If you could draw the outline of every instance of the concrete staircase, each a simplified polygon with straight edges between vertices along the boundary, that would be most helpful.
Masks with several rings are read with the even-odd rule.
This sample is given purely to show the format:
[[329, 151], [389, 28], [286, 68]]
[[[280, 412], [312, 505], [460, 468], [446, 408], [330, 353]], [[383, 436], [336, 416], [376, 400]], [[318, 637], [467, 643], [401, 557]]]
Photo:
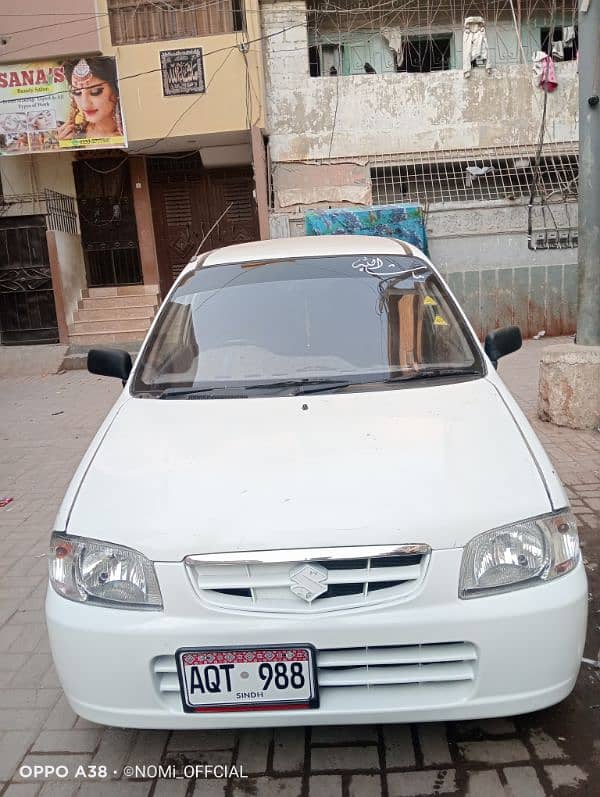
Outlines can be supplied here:
[[143, 340], [159, 305], [159, 293], [157, 285], [134, 285], [132, 286], [91, 288], [84, 292], [74, 316], [74, 321], [69, 326], [69, 342], [76, 346], [101, 345]]

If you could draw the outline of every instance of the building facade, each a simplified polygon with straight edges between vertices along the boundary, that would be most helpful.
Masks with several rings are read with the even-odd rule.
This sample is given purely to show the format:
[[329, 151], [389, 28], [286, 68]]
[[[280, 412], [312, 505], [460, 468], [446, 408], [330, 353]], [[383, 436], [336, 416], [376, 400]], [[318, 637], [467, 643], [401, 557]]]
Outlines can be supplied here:
[[[371, 5], [360, 0], [189, 0], [156, 3], [152, 0], [63, 0], [59, 8], [37, 0], [22, 0], [17, 16], [4, 0], [8, 14], [0, 17], [0, 344], [56, 341], [85, 344], [142, 340], [157, 307], [180, 270], [195, 252], [238, 241], [332, 231], [404, 234], [388, 222], [411, 207], [420, 219], [423, 244], [446, 276], [480, 335], [497, 326], [517, 322], [525, 334], [565, 334], [574, 330], [577, 298], [577, 32], [574, 0], [498, 0], [428, 3], [423, 0], [389, 0]], [[82, 95], [91, 96], [99, 58], [115, 64], [118, 107], [113, 114], [116, 135], [98, 146], [81, 114]], [[84, 142], [73, 147], [42, 129], [47, 116], [9, 104], [52, 74], [68, 101], [53, 119], [61, 135]], [[28, 124], [26, 135], [14, 128]]]
[[[578, 95], [576, 6], [526, 0], [429, 4], [421, 0], [369, 4], [356, 0], [280, 0], [261, 2], [265, 47], [265, 68], [271, 185], [271, 236], [301, 235], [316, 229], [342, 231], [361, 225], [359, 210], [370, 210], [374, 229], [383, 209], [415, 204], [421, 208], [428, 247], [480, 335], [497, 326], [517, 322], [525, 334], [567, 334], [576, 328], [577, 258]], [[285, 28], [284, 36], [269, 35]]]
[[[17, 17], [13, 4], [1, 21], [0, 54], [0, 131], [2, 198], [0, 202], [0, 344], [58, 341], [79, 344], [142, 340], [157, 306], [192, 255], [216, 246], [268, 236], [267, 184], [264, 127], [263, 56], [257, 0], [158, 3], [146, 0], [79, 0], [50, 7], [39, 0], [22, 0]], [[31, 94], [44, 76], [49, 83], [62, 81], [63, 110], [33, 114]], [[109, 126], [100, 127], [102, 111], [98, 90], [113, 102]], [[30, 98], [17, 106], [12, 99], [20, 95]]]

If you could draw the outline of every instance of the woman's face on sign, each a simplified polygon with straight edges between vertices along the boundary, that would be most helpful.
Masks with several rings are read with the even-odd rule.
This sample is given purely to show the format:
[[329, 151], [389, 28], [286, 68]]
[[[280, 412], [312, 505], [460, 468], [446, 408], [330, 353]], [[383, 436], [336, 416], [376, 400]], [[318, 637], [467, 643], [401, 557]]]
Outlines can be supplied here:
[[96, 125], [106, 121], [113, 116], [117, 99], [109, 83], [91, 74], [84, 78], [73, 75], [71, 93], [78, 107], [84, 115], [87, 122]]

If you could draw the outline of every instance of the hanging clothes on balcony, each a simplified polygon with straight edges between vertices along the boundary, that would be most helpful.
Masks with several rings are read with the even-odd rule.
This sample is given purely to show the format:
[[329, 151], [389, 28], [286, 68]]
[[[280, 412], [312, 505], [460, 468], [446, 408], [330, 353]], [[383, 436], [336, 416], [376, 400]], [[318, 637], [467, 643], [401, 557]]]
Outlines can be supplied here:
[[549, 93], [553, 92], [556, 88], [558, 84], [553, 60], [551, 56], [542, 51], [537, 51], [533, 57], [533, 69], [535, 77], [539, 86]]
[[491, 74], [491, 64], [485, 24], [483, 17], [477, 16], [465, 17], [463, 35], [463, 73], [466, 78], [470, 77], [473, 66], [479, 63], [483, 63], [488, 74]]

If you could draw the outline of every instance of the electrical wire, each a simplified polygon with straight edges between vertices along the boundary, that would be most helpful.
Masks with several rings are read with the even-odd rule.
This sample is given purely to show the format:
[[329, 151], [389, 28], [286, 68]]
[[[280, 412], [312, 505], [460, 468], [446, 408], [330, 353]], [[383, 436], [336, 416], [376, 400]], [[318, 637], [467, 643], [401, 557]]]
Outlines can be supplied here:
[[[203, 93], [198, 95], [186, 109], [178, 116], [169, 129], [163, 136], [149, 144], [135, 150], [130, 150], [130, 155], [136, 155], [158, 146], [169, 137], [179, 123], [206, 95]], [[207, 90], [225, 65], [233, 53], [233, 49], [229, 49], [229, 51], [206, 85]]]
[[[364, 31], [366, 24], [375, 37], [383, 23], [399, 22], [401, 15], [407, 22], [420, 23], [421, 32], [429, 30], [429, 39], [433, 36], [434, 25], [443, 26], [443, 18], [462, 22], [467, 11], [480, 10], [481, 2], [460, 1], [441, 2], [434, 5], [428, 0], [424, 9], [422, 1], [385, 0], [369, 5], [360, 2], [342, 5], [325, 0], [319, 3], [319, 7], [311, 6], [304, 16], [308, 21], [309, 27], [317, 35], [328, 26], [338, 31], [338, 39], [342, 29], [346, 31]], [[485, 10], [496, 22], [504, 12], [511, 15], [522, 57], [526, 63], [526, 58], [513, 0], [499, 0], [499, 2], [485, 3]], [[339, 74], [336, 83], [336, 96], [329, 147], [330, 158], [336, 129], [339, 106]], [[306, 26], [306, 21], [256, 38], [253, 42], [266, 41], [292, 28]], [[303, 43], [297, 47], [276, 49], [276, 53], [305, 51], [307, 46]], [[159, 68], [121, 77], [122, 81], [161, 71]], [[527, 19], [531, 19], [542, 4], [534, 2], [527, 5], [528, 13]], [[246, 84], [246, 95], [247, 113], [252, 104], [248, 91], [248, 78]], [[541, 148], [537, 157], [536, 181], [539, 179]], [[205, 53], [206, 57], [232, 48], [219, 49]], [[165, 9], [162, 3], [159, 8], [167, 13], [175, 13], [177, 9]], [[128, 12], [136, 12], [142, 0], [138, 0], [136, 8], [128, 7]], [[545, 131], [545, 115], [541, 143], [543, 148]], [[156, 146], [170, 134], [166, 135], [150, 146]], [[249, 73], [246, 56], [243, 52], [245, 68]], [[197, 6], [205, 8], [215, 3], [205, 3]], [[182, 115], [183, 116], [193, 107], [193, 103]], [[0, 102], [15, 102], [11, 99]], [[565, 7], [563, 3], [563, 18], [565, 14]], [[371, 15], [367, 21], [367, 11]], [[174, 126], [180, 122], [176, 118]], [[547, 104], [547, 91], [544, 99]], [[447, 22], [445, 28], [451, 29]], [[250, 88], [254, 89], [250, 80]]]
[[82, 161], [88, 169], [95, 172], [99, 174], [109, 174], [116, 171], [121, 168], [122, 168], [125, 163], [127, 163], [128, 158], [124, 157], [117, 165], [108, 169], [100, 169], [96, 167], [92, 166], [90, 160], [84, 158]]
[[[248, 129], [259, 121], [262, 113], [262, 104], [259, 96], [254, 86], [248, 60], [248, 54], [258, 52], [251, 47], [251, 45], [245, 25], [241, 31], [236, 32], [236, 39], [239, 32], [242, 40], [238, 45], [238, 48], [243, 56], [244, 60], [246, 83], [246, 120]], [[253, 120], [252, 107], [252, 96], [253, 94], [257, 104], [257, 115], [255, 120]]]
[[[34, 47], [40, 47], [47, 44], [54, 44], [57, 42], [61, 42], [74, 37], [87, 35], [88, 34], [108, 29], [110, 25], [105, 25], [101, 27], [96, 26], [84, 31], [79, 31], [57, 38], [55, 38], [41, 42], [36, 42]], [[0, 53], [3, 58], [7, 55], [30, 50], [33, 45], [29, 45], [11, 50], [4, 50]]]
[[[252, 121], [252, 98], [250, 88], [250, 81], [249, 68], [247, 54], [250, 46], [243, 39], [245, 31], [241, 31], [242, 37], [242, 41], [237, 43], [238, 49], [242, 55], [244, 63], [245, 73], [245, 102], [246, 128], [250, 129]], [[236, 32], [236, 41], [238, 37], [238, 32]], [[248, 38], [246, 32], [246, 39]]]
[[331, 155], [336, 126], [339, 103], [339, 82], [340, 76], [339, 74], [342, 70], [342, 54], [341, 45], [338, 43], [338, 62], [339, 70], [336, 76], [336, 90], [335, 103], [330, 137], [328, 155], [328, 159], [330, 159]]
[[[86, 22], [96, 19], [99, 14], [78, 19], [70, 20], [62, 20], [58, 22], [15, 30], [7, 31], [4, 35], [5, 38], [13, 36], [22, 33], [30, 33], [35, 31], [60, 26], [66, 26], [64, 25]], [[0, 13], [0, 21], [4, 15]], [[36, 14], [37, 18], [38, 17], [44, 14]]]
[[[527, 232], [528, 248], [536, 250], [537, 246], [533, 240], [533, 211], [536, 195], [539, 192], [544, 222], [547, 204], [542, 193], [542, 181], [540, 165], [546, 126], [547, 105], [548, 97], [548, 72], [546, 67], [545, 80], [542, 81], [544, 92], [542, 114], [538, 138], [538, 143], [534, 161], [533, 175], [529, 200], [528, 205], [528, 219]], [[555, 3], [553, 0], [551, 16], [551, 21], [548, 40], [549, 58], [551, 58], [552, 46], [554, 40], [555, 20]], [[548, 208], [554, 222], [555, 229], [558, 230], [552, 211]]]
[[[184, 13], [197, 10], [203, 10], [214, 6], [223, 4], [223, 0], [210, 0], [200, 3], [195, 2], [189, 6], [176, 8], [172, 7], [168, 8], [163, 6], [159, 6], [149, 0], [137, 0], [140, 3], [145, 3], [156, 8], [156, 10], [168, 13]], [[89, 11], [56, 12], [45, 11], [41, 12], [22, 12], [12, 13], [0, 12], [0, 20], [3, 18], [52, 17], [64, 16], [71, 17], [89, 15]], [[93, 17], [107, 17], [112, 15], [116, 11], [120, 13], [135, 13], [135, 10], [130, 7], [115, 8], [105, 12], [97, 11]], [[259, 9], [245, 9], [243, 13], [253, 13], [257, 14], [261, 13]], [[32, 30], [32, 28], [26, 28], [18, 31], [9, 31], [8, 35], [19, 32], [26, 32]], [[55, 24], [69, 24], [68, 20]], [[72, 22], [78, 22], [83, 21], [80, 19], [73, 19]], [[132, 4], [136, 0], [132, 0]]]
[[[281, 35], [287, 31], [299, 27], [303, 27], [302, 22], [294, 25], [285, 27], [272, 33], [261, 36], [254, 39], [249, 39], [247, 43], [251, 44], [271, 39], [273, 37]], [[119, 85], [125, 81], [152, 74], [162, 72], [162, 67], [158, 67], [119, 77], [118, 81]], [[203, 59], [222, 52], [231, 51], [238, 49], [238, 44], [233, 44], [203, 53]], [[70, 93], [71, 89], [69, 88], [60, 91], [52, 92], [52, 96], [58, 96], [65, 93]], [[13, 103], [18, 100], [14, 98], [7, 98], [5, 99], [0, 99], [0, 104], [9, 103]], [[95, 57], [114, 58], [115, 56], [106, 56], [97, 56]], [[99, 83], [88, 87], [93, 89]], [[4, 65], [0, 64], [0, 71]]]

